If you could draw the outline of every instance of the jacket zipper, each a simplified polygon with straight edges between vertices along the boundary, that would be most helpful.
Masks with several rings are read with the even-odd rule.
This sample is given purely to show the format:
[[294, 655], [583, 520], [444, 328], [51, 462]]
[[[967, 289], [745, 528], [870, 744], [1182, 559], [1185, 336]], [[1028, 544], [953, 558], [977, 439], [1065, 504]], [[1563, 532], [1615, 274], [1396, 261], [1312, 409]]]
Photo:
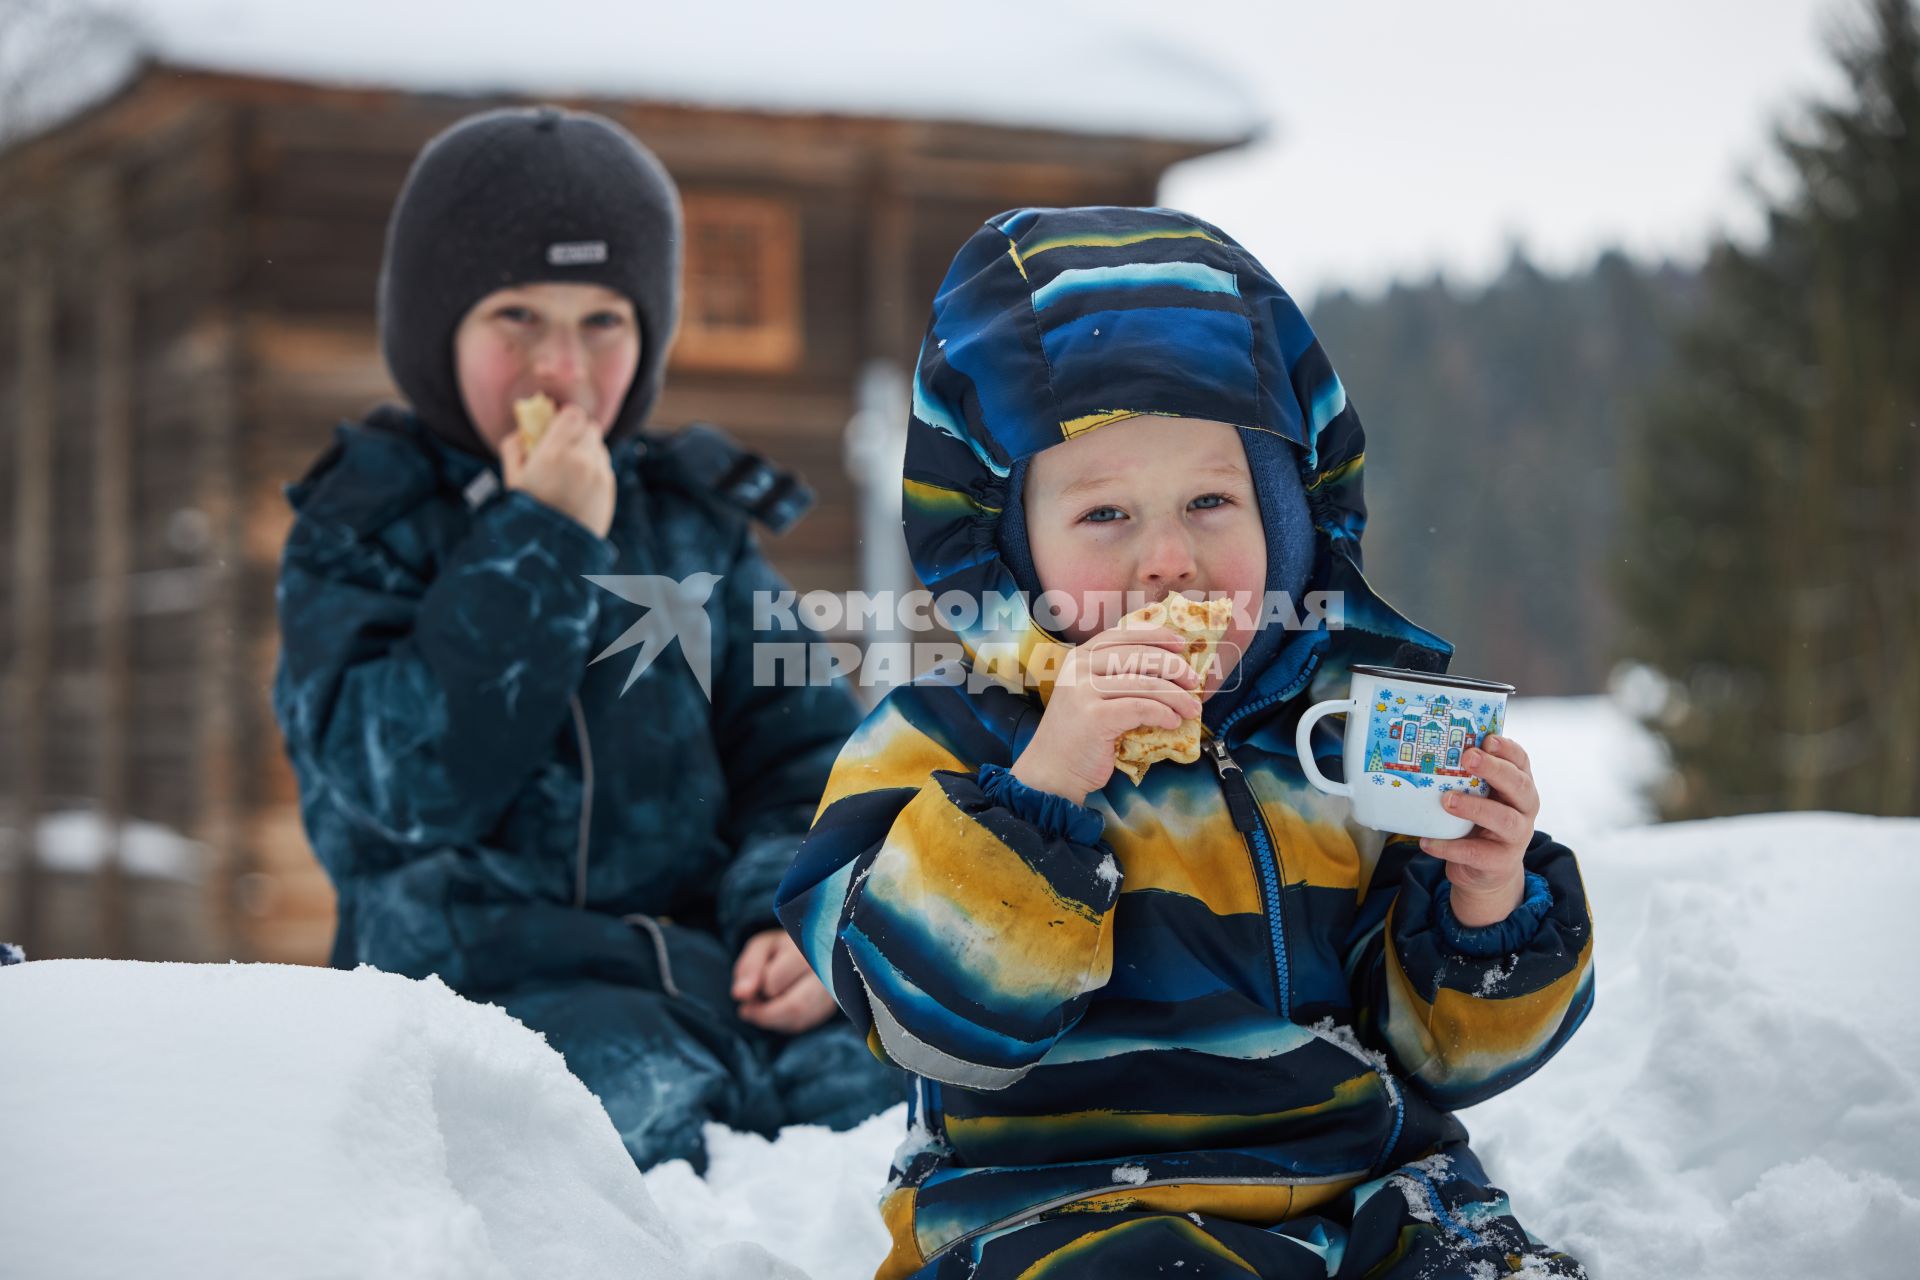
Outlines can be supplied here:
[[1280, 887], [1278, 857], [1260, 813], [1257, 801], [1240, 767], [1229, 754], [1222, 738], [1209, 734], [1204, 746], [1220, 779], [1233, 824], [1249, 845], [1262, 885], [1278, 990], [1278, 1012], [1282, 1018], [1291, 1019], [1290, 981]]
[[578, 694], [570, 695], [569, 703], [581, 759], [582, 779], [582, 800], [577, 840], [575, 885], [573, 906], [577, 909], [585, 909], [587, 893], [587, 878], [594, 778], [590, 741], [582, 706]]
[[[574, 904], [575, 909], [585, 909], [586, 905], [594, 776], [590, 738], [579, 696], [571, 695], [569, 702], [581, 758], [582, 776], [582, 799], [576, 850]], [[644, 929], [651, 939], [665, 994], [676, 999], [681, 994], [672, 973], [670, 957], [662, 925], [665, 917], [657, 918], [641, 913], [632, 913], [622, 917], [626, 923]]]
[[[1252, 848], [1267, 896], [1269, 929], [1272, 936], [1277, 978], [1280, 985], [1280, 1015], [1290, 1019], [1290, 994], [1277, 873], [1278, 861], [1256, 801], [1241, 769], [1228, 752], [1221, 737], [1209, 733], [1203, 745], [1219, 775], [1233, 822]], [[1383, 1161], [1396, 1144], [1404, 1121], [1404, 1102], [1396, 1081], [1383, 1066], [1331, 1036], [1322, 1037], [1359, 1061], [1382, 1080], [1393, 1111], [1394, 1125], [1376, 1165]]]

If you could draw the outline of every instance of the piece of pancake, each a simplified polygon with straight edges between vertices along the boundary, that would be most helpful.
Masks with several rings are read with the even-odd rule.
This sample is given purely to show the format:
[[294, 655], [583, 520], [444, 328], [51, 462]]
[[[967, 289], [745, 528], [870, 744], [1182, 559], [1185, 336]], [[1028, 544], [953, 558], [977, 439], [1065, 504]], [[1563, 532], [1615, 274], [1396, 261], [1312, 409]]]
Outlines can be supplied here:
[[526, 453], [530, 455], [544, 435], [557, 411], [556, 404], [544, 393], [539, 393], [529, 398], [516, 401], [513, 408], [519, 434]]
[[[1232, 601], [1224, 598], [1197, 602], [1175, 594], [1128, 614], [1122, 621], [1169, 627], [1187, 641], [1183, 655], [1204, 682], [1212, 665], [1219, 642], [1232, 623]], [[1125, 732], [1116, 741], [1116, 767], [1138, 785], [1150, 765], [1164, 759], [1188, 764], [1199, 759], [1202, 721], [1197, 717], [1184, 719], [1175, 730], [1144, 725]]]

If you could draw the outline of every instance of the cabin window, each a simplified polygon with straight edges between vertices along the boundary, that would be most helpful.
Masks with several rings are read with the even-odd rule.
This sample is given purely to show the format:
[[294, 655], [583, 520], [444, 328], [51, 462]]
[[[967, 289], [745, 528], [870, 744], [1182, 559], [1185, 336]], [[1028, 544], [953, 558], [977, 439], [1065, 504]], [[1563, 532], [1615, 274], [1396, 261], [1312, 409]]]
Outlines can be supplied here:
[[759, 197], [697, 194], [685, 196], [685, 289], [683, 317], [672, 360], [677, 367], [772, 372], [791, 370], [801, 355], [798, 226], [793, 210], [779, 201]]

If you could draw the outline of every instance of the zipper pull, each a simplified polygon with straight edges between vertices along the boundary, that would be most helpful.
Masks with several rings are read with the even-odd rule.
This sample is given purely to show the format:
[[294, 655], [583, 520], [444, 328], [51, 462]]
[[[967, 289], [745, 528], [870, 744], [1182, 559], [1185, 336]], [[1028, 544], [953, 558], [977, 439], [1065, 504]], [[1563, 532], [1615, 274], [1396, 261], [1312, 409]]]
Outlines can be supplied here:
[[1258, 822], [1256, 801], [1240, 767], [1229, 754], [1224, 744], [1219, 738], [1210, 736], [1204, 746], [1220, 779], [1233, 823], [1239, 833], [1248, 834], [1256, 831]]

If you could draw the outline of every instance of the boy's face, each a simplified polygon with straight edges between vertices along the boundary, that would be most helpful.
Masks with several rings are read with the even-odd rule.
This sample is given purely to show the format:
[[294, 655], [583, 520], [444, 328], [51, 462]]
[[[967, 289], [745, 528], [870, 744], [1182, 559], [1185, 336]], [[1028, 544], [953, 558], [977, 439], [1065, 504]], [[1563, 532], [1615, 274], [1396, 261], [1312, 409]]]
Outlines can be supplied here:
[[464, 407], [483, 440], [497, 453], [500, 443], [515, 427], [512, 403], [544, 391], [559, 409], [577, 404], [604, 434], [620, 410], [640, 361], [641, 337], [633, 305], [625, 296], [599, 285], [568, 283], [533, 283], [498, 290], [480, 299], [463, 318], [454, 336], [456, 374]]
[[1243, 653], [1259, 611], [1266, 578], [1266, 539], [1245, 451], [1234, 428], [1220, 422], [1143, 416], [1109, 424], [1035, 455], [1028, 468], [1023, 495], [1031, 554], [1043, 590], [1068, 593], [1077, 608], [1065, 638], [1079, 644], [1117, 623], [1118, 617], [1097, 593], [1122, 593], [1119, 610], [1177, 593], [1196, 598], [1233, 597], [1237, 619], [1223, 640], [1205, 692], [1216, 689]]

